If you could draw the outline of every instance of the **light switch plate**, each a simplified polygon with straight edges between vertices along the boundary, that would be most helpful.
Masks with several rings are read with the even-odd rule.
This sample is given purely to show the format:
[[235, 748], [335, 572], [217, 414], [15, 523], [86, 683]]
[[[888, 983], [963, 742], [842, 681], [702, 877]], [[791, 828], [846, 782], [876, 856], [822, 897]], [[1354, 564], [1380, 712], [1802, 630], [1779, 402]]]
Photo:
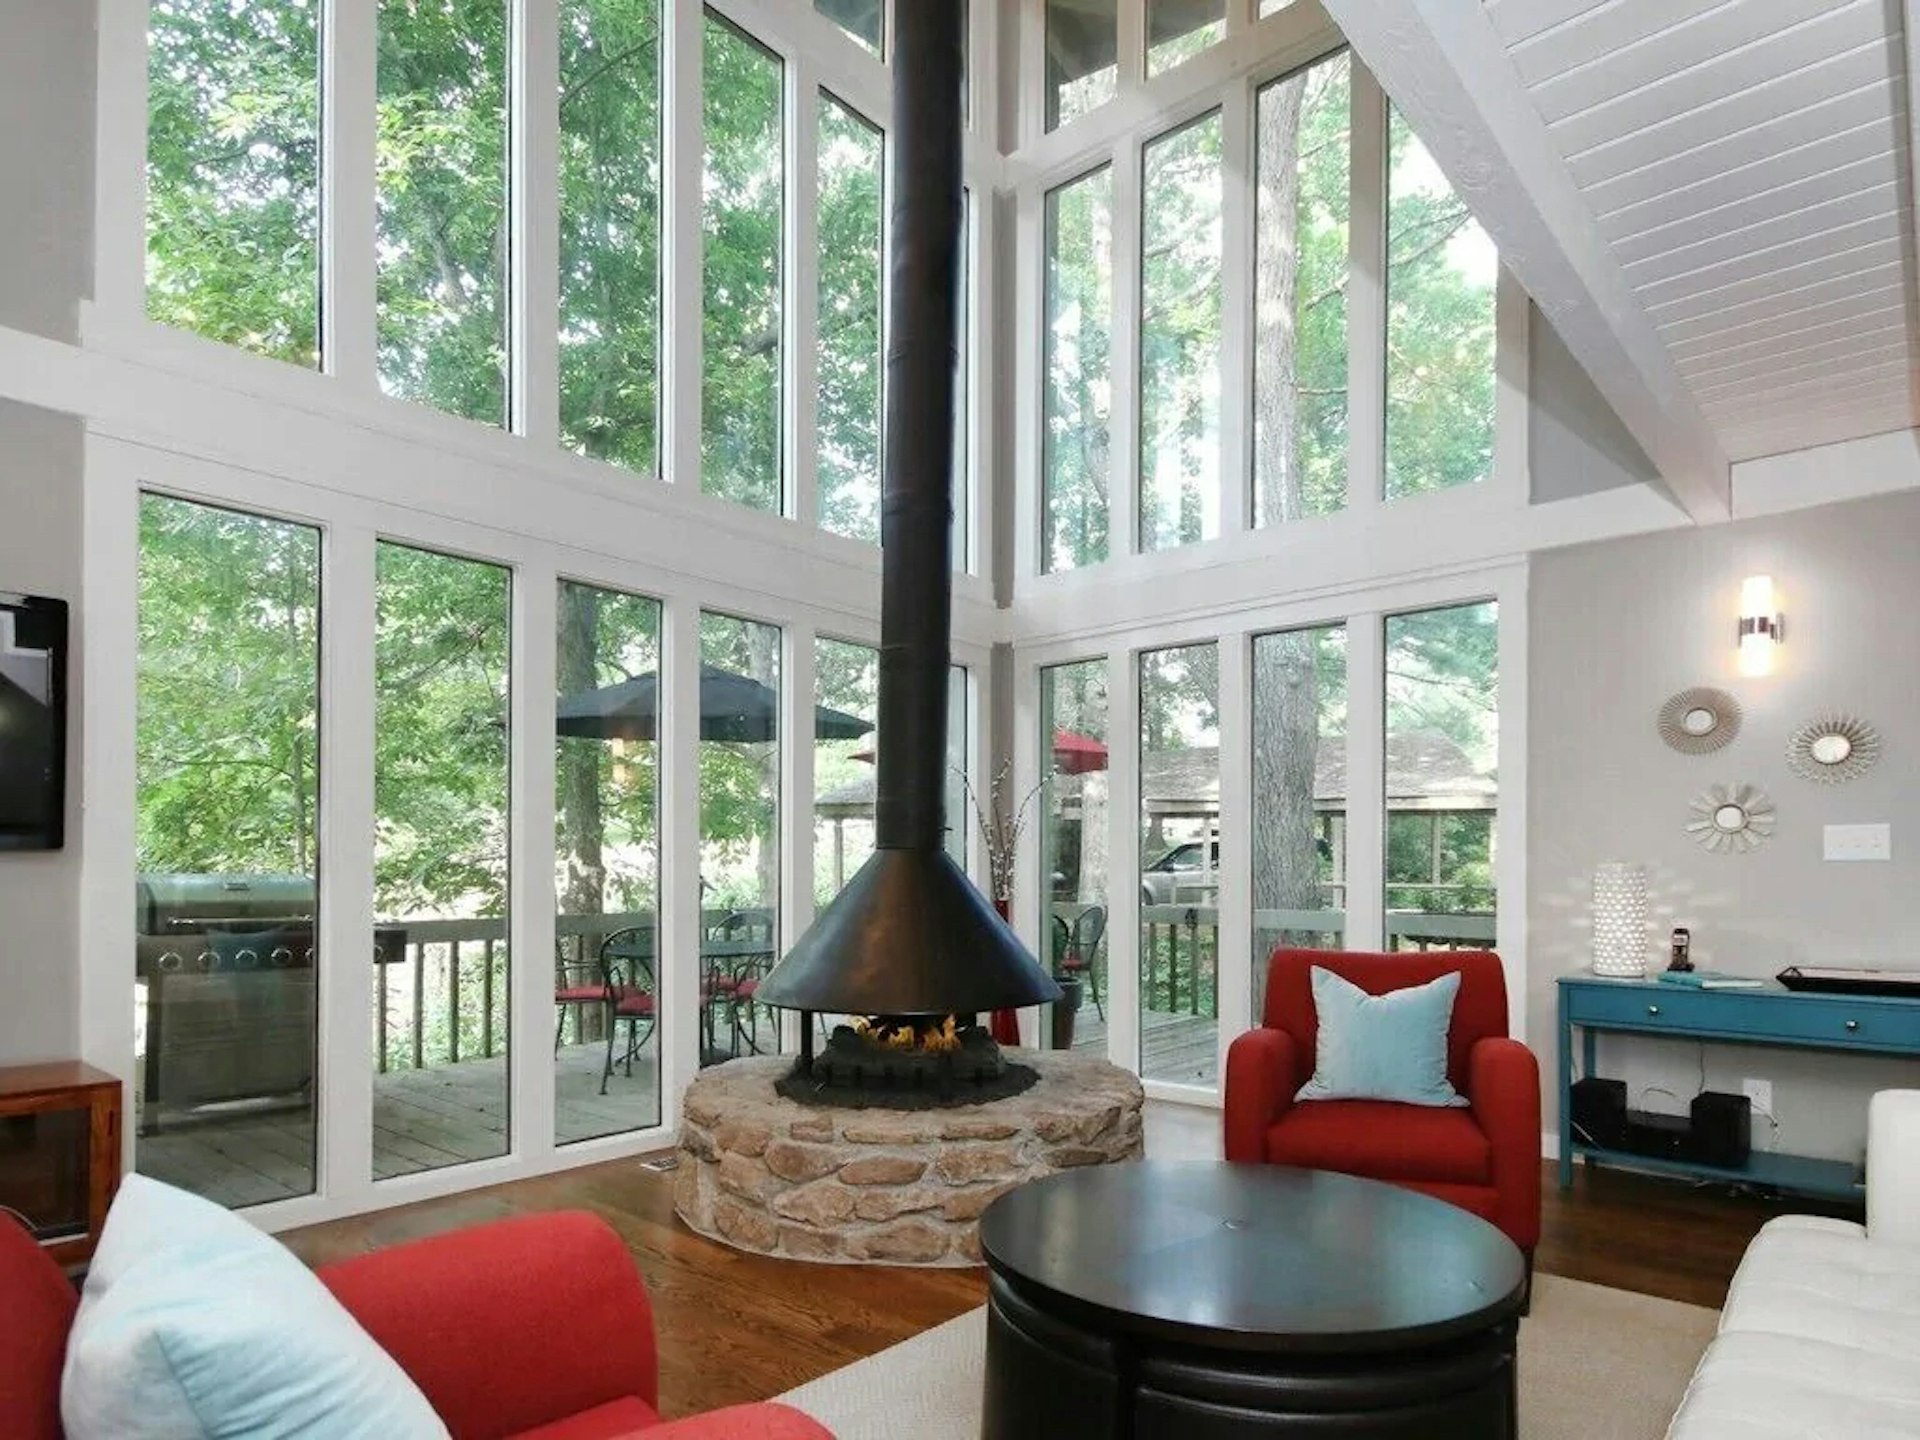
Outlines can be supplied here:
[[1883, 824], [1828, 825], [1824, 829], [1824, 857], [1827, 861], [1844, 862], [1890, 861], [1891, 857], [1891, 825]]

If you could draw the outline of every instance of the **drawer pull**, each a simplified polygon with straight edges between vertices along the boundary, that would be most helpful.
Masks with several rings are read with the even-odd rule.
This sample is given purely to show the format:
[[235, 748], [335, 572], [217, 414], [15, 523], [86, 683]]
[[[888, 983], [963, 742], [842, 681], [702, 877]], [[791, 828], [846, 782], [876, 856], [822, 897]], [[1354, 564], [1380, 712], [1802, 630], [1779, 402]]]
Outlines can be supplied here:
[[1858, 1031], [1860, 1022], [1856, 1019], [1849, 1019], [1845, 1021], [1845, 1029], [1850, 1032]]
[[1647, 1008], [1647, 1012], [1649, 1016], [1657, 1016], [1661, 1013], [1659, 1005], [1649, 1004]]

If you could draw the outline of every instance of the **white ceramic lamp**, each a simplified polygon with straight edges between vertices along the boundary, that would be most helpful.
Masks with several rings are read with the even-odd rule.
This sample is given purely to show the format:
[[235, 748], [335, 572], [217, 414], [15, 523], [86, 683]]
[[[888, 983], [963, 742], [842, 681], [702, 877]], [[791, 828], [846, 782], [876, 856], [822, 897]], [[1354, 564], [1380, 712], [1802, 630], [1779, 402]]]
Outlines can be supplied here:
[[1648, 936], [1649, 903], [1646, 872], [1641, 865], [1607, 861], [1596, 868], [1593, 879], [1593, 969], [1596, 974], [1613, 978], [1643, 978], [1649, 969], [1650, 946]]

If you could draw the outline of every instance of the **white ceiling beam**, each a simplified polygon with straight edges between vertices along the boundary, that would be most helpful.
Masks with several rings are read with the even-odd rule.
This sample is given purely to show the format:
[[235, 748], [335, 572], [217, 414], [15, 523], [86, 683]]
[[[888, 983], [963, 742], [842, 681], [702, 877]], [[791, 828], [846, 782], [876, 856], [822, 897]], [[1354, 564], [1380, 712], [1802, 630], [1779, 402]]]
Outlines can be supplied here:
[[1730, 462], [1616, 261], [1482, 5], [1461, 0], [1321, 0], [1499, 247], [1501, 258], [1551, 323], [1657, 468], [1669, 495], [1696, 521], [1717, 522], [1730, 517]]

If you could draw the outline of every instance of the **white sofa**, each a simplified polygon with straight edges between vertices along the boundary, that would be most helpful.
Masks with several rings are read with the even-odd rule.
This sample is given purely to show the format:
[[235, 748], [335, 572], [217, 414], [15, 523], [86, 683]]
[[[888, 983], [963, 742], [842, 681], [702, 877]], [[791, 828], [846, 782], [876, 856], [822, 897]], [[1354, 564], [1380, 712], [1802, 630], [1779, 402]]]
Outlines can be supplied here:
[[1920, 1436], [1920, 1091], [1886, 1091], [1873, 1096], [1869, 1119], [1867, 1224], [1804, 1216], [1787, 1216], [1768, 1223], [1748, 1248], [1733, 1279], [1716, 1338], [1703, 1357], [1668, 1434], [1668, 1440], [1883, 1440]]

